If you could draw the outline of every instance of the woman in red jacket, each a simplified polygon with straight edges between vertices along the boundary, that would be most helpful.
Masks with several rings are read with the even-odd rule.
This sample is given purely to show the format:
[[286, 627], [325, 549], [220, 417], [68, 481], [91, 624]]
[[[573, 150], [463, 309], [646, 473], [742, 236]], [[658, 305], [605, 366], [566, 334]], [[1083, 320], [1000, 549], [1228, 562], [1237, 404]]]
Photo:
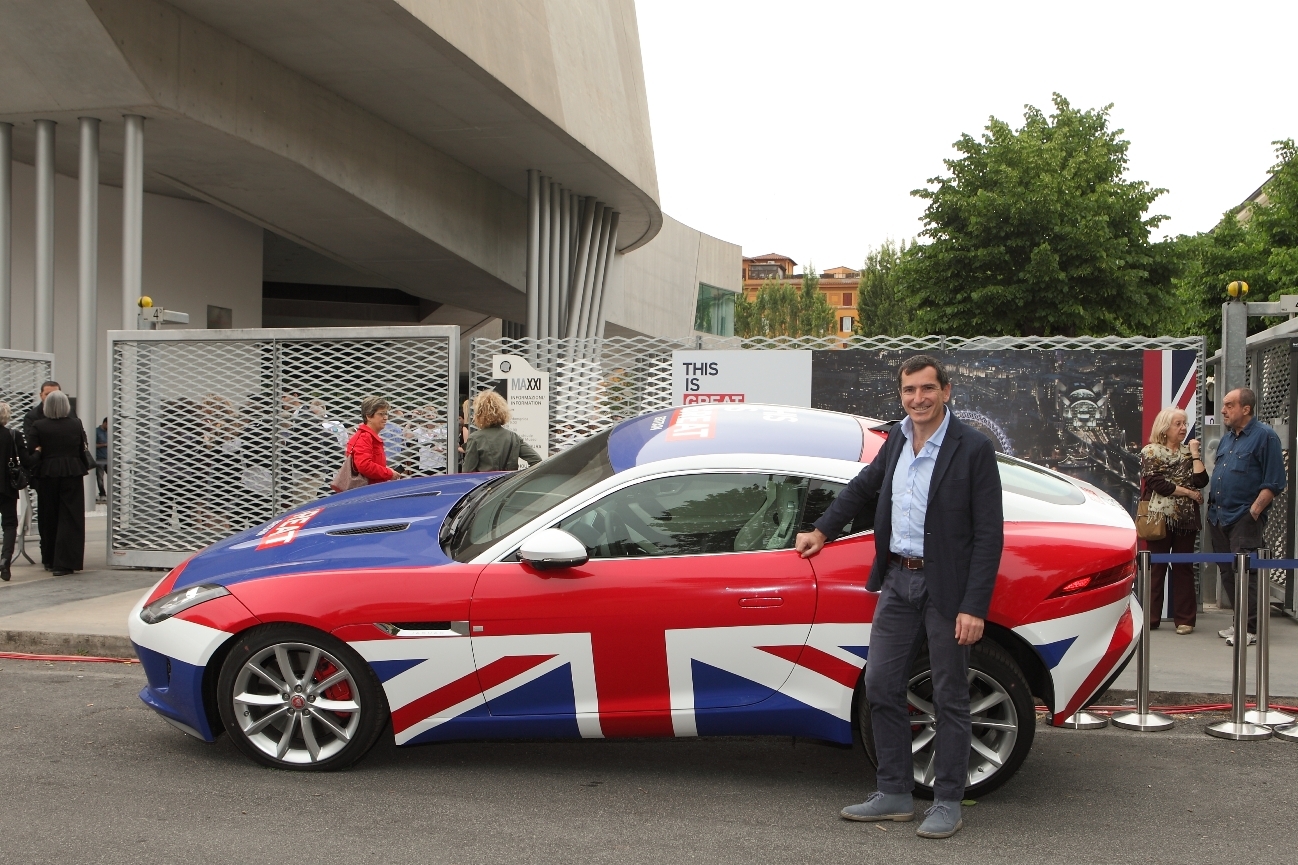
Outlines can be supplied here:
[[363, 400], [361, 407], [364, 422], [359, 425], [347, 444], [346, 453], [352, 460], [356, 471], [367, 479], [371, 484], [401, 477], [399, 473], [387, 466], [384, 446], [379, 434], [388, 422], [390, 405], [386, 400], [376, 397], [368, 397]]

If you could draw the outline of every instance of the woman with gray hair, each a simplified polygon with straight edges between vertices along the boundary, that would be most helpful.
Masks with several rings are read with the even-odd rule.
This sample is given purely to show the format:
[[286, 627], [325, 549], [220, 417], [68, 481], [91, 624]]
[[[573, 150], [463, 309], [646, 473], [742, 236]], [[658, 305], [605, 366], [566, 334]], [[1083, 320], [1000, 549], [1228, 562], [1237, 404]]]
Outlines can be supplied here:
[[0, 526], [3, 532], [3, 545], [0, 549], [0, 581], [9, 581], [11, 577], [11, 562], [14, 552], [18, 523], [17, 504], [20, 488], [14, 484], [25, 481], [21, 469], [25, 469], [28, 461], [27, 450], [21, 431], [8, 429], [8, 425], [12, 419], [11, 407], [6, 402], [0, 402]]
[[85, 495], [83, 478], [89, 471], [81, 453], [86, 450], [85, 432], [79, 420], [70, 416], [70, 401], [62, 391], [53, 391], [46, 396], [43, 405], [44, 418], [34, 421], [30, 445], [34, 453], [38, 455], [38, 496], [43, 505], [38, 517], [41, 524], [41, 544], [43, 560], [51, 565], [55, 576], [66, 575], [83, 568], [85, 525]]

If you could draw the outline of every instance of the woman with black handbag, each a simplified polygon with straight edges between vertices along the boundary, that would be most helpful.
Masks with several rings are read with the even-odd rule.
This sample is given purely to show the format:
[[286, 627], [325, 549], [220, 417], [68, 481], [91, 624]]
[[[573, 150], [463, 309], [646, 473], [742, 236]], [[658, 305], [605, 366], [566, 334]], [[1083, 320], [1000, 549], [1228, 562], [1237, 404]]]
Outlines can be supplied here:
[[88, 450], [85, 432], [79, 420], [70, 416], [70, 403], [63, 391], [53, 391], [46, 397], [43, 406], [44, 417], [34, 422], [29, 446], [39, 457], [39, 495], [41, 502], [55, 502], [55, 514], [39, 513], [37, 518], [45, 525], [41, 537], [42, 559], [51, 564], [54, 576], [66, 575], [83, 568], [86, 504], [83, 478], [94, 465], [94, 459]]
[[[1185, 411], [1169, 406], [1158, 413], [1152, 424], [1149, 443], [1141, 450], [1141, 469], [1142, 489], [1137, 518], [1137, 532], [1152, 553], [1194, 553], [1200, 524], [1201, 490], [1210, 482], [1201, 458], [1199, 440], [1186, 441], [1189, 422]], [[1178, 635], [1192, 634], [1197, 621], [1198, 602], [1195, 589], [1193, 564], [1170, 565], [1173, 618]], [[1169, 565], [1156, 563], [1152, 568], [1151, 595], [1151, 629], [1157, 629], [1161, 623], [1165, 580]]]
[[7, 403], [0, 402], [0, 526], [3, 532], [3, 544], [0, 550], [0, 581], [9, 581], [11, 577], [11, 562], [14, 551], [18, 526], [17, 505], [20, 490], [28, 485], [27, 462], [27, 449], [20, 431], [8, 429], [12, 417], [11, 408]]

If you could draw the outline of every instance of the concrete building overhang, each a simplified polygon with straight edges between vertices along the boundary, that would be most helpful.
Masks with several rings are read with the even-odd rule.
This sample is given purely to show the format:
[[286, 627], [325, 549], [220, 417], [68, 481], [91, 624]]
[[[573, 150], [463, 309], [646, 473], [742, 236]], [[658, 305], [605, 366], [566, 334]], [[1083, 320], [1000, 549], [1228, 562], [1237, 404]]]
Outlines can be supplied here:
[[13, 123], [16, 158], [33, 161], [35, 119], [51, 119], [63, 124], [56, 148], [56, 171], [77, 174], [76, 118], [90, 115], [102, 119], [102, 182], [121, 184], [122, 114], [146, 116], [146, 190], [207, 201], [416, 296], [517, 320], [523, 316], [527, 169], [536, 168], [581, 194], [594, 196], [622, 213], [618, 247], [624, 252], [647, 243], [662, 225], [633, 0], [573, 4], [550, 0], [477, 0], [467, 3], [396, 0], [19, 0], [0, 5], [0, 120]]

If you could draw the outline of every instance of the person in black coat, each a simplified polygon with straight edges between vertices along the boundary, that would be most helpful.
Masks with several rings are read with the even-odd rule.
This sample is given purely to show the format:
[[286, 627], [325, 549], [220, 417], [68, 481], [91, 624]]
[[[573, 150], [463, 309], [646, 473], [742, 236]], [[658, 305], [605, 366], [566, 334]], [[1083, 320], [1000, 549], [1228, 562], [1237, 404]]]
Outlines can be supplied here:
[[39, 457], [37, 464], [39, 475], [37, 481], [42, 558], [52, 569], [55, 576], [66, 575], [83, 568], [85, 528], [85, 498], [83, 477], [89, 472], [82, 455], [85, 444], [85, 433], [80, 422], [70, 415], [70, 401], [62, 391], [53, 391], [46, 396], [43, 406], [43, 417], [33, 422], [29, 446]]
[[[25, 413], [22, 423], [22, 433], [26, 446], [30, 447], [35, 422], [45, 418], [44, 403], [49, 394], [61, 390], [60, 384], [52, 379], [42, 383], [38, 402]], [[39, 520], [40, 513], [48, 507], [52, 513], [57, 510], [57, 502], [45, 502], [42, 497], [41, 488], [36, 482], [36, 478], [39, 473], [39, 466], [33, 452], [30, 459], [32, 486], [36, 494], [36, 517], [42, 540], [42, 556], [46, 547], [44, 540], [47, 525]], [[42, 564], [46, 570], [52, 570], [52, 561], [43, 558]]]
[[7, 403], [0, 402], [0, 523], [3, 533], [3, 545], [0, 549], [0, 581], [9, 581], [11, 576], [11, 563], [15, 546], [18, 524], [17, 505], [20, 489], [13, 486], [11, 466], [26, 466], [30, 463], [22, 431], [8, 429], [11, 418], [11, 409]]

